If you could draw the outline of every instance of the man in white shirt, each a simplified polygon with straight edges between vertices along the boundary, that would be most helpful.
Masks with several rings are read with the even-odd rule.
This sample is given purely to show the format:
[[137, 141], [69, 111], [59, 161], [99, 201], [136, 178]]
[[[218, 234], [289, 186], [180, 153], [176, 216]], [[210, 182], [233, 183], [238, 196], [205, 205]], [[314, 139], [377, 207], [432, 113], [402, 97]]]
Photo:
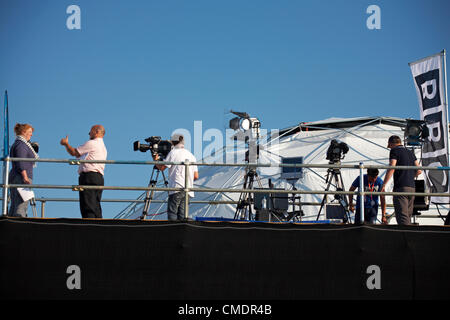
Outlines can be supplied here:
[[[107, 156], [107, 151], [103, 139], [105, 132], [103, 125], [94, 125], [89, 132], [90, 140], [77, 148], [70, 146], [68, 142], [68, 136], [60, 140], [60, 144], [64, 146], [69, 154], [83, 160], [106, 160]], [[102, 218], [102, 210], [101, 205], [102, 189], [88, 189], [79, 192], [81, 214], [83, 218]], [[104, 173], [105, 163], [81, 163], [78, 170], [79, 176], [79, 185], [87, 185], [104, 186]]]
[[[180, 134], [175, 134], [171, 136], [171, 141], [174, 147], [163, 161], [172, 162], [183, 162], [187, 161], [196, 163], [196, 159], [193, 154], [184, 148], [184, 137]], [[185, 191], [169, 191], [168, 208], [168, 219], [172, 221], [177, 220], [185, 220]], [[185, 188], [185, 166], [181, 165], [156, 165], [157, 168], [162, 171], [169, 167], [169, 173], [168, 178], [169, 188]], [[193, 182], [199, 178], [197, 166], [194, 165], [189, 167], [188, 178], [188, 188], [193, 187]], [[154, 160], [156, 161], [160, 160], [158, 154], [154, 155]], [[189, 197], [193, 197], [195, 192], [189, 192]]]

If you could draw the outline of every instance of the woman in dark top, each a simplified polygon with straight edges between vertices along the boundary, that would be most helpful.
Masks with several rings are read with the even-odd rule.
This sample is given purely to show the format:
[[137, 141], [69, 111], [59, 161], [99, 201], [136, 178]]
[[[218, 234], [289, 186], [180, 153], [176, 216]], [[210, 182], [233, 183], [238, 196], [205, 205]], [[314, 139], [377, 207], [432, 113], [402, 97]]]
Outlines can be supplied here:
[[[29, 142], [33, 134], [34, 128], [28, 124], [16, 124], [14, 128], [16, 139], [10, 150], [10, 158], [38, 158], [37, 154]], [[9, 179], [9, 184], [31, 184], [33, 177], [33, 168], [36, 163], [25, 161], [14, 161], [12, 164], [12, 168], [10, 172]], [[26, 217], [29, 201], [24, 201], [16, 188], [10, 188], [11, 204], [8, 215], [11, 216], [22, 217]]]

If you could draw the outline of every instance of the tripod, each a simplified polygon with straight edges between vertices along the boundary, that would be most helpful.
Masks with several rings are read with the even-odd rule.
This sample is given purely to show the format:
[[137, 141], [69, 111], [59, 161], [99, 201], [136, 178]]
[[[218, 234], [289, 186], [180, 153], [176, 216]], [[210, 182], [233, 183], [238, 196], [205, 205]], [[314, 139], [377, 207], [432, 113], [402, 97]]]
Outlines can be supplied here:
[[[288, 221], [302, 221], [302, 217], [304, 214], [301, 206], [301, 196], [294, 193], [293, 192], [291, 201], [292, 203], [292, 209], [293, 211], [288, 213], [288, 215], [286, 219]], [[292, 185], [292, 190], [295, 191], [298, 189], [295, 186], [297, 179], [293, 179], [289, 180], [288, 178], [288, 182]], [[299, 210], [296, 210], [296, 203], [298, 199]]]
[[[245, 219], [247, 211], [248, 213], [248, 220], [251, 220], [253, 212], [251, 206], [255, 202], [251, 192], [242, 192], [240, 195], [235, 214], [234, 219]], [[244, 182], [243, 189], [253, 189], [254, 182], [256, 177], [260, 188], [262, 188], [262, 185], [255, 168], [248, 168], [244, 177]]]
[[[336, 191], [345, 191], [341, 173], [339, 168], [329, 168], [327, 172], [326, 181], [327, 185], [325, 191], [329, 191], [332, 184], [336, 187]], [[344, 223], [349, 222], [348, 203], [345, 196], [336, 194], [334, 199], [338, 200], [340, 205], [343, 209], [345, 213], [343, 217]], [[326, 202], [327, 198], [327, 194], [325, 194], [321, 203], [321, 205], [317, 216], [316, 221], [319, 219], [321, 212]], [[330, 162], [329, 164], [334, 164], [334, 162]], [[341, 162], [336, 162], [339, 164]], [[333, 183], [334, 180], [334, 185]]]
[[30, 199], [30, 205], [32, 209], [33, 213], [33, 217], [37, 217], [37, 211], [35, 198], [34, 197]]
[[[160, 172], [161, 173], [164, 180], [164, 184], [167, 189], [168, 185], [168, 181], [166, 179], [164, 172], [160, 170], [155, 166], [154, 165], [152, 172], [150, 180], [148, 187], [155, 187], [157, 183], [159, 176]], [[145, 220], [146, 217], [148, 213], [149, 208], [154, 196], [155, 190], [148, 190], [146, 193], [145, 201], [143, 211], [141, 216], [140, 217], [141, 220]], [[153, 178], [155, 174], [156, 171], [156, 177], [154, 180]]]

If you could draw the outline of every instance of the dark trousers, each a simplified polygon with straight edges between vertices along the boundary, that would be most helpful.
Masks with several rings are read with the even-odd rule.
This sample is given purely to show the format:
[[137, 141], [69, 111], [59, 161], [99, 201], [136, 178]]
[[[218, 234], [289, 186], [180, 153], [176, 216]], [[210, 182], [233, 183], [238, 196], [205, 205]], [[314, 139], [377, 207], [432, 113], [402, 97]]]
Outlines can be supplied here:
[[[378, 207], [373, 207], [371, 208], [364, 208], [364, 222], [368, 224], [376, 224], [378, 211]], [[359, 224], [360, 222], [360, 208], [357, 207], [355, 213], [355, 224]]]
[[[415, 196], [401, 195], [393, 196], [393, 204], [395, 209], [395, 213], [397, 224], [402, 225], [410, 225], [414, 207], [414, 200]], [[395, 189], [394, 188], [394, 192], [408, 192], [412, 193], [415, 192], [415, 188], [409, 187], [403, 187]]]
[[171, 194], [169, 195], [168, 202], [168, 220], [172, 221], [181, 220], [185, 220], [185, 193], [183, 192], [176, 192], [178, 193]]
[[[102, 190], [98, 189], [90, 189], [79, 192], [80, 207], [82, 218], [102, 218], [102, 211], [101, 204]], [[82, 172], [79, 177], [79, 185], [83, 185], [104, 186], [104, 179], [103, 175], [97, 172]]]

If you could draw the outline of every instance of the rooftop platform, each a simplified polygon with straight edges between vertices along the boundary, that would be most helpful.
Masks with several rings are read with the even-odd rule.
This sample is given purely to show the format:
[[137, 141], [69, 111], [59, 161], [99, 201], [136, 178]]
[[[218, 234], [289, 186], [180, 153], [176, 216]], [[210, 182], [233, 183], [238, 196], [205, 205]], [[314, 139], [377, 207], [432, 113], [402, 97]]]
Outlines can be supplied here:
[[157, 221], [12, 218], [2, 217], [0, 221], [0, 299], [141, 299], [164, 300], [215, 300], [266, 299], [281, 300], [306, 299], [449, 299], [450, 277], [450, 227], [417, 227], [320, 224], [306, 224], [220, 221], [197, 221], [179, 222]]

